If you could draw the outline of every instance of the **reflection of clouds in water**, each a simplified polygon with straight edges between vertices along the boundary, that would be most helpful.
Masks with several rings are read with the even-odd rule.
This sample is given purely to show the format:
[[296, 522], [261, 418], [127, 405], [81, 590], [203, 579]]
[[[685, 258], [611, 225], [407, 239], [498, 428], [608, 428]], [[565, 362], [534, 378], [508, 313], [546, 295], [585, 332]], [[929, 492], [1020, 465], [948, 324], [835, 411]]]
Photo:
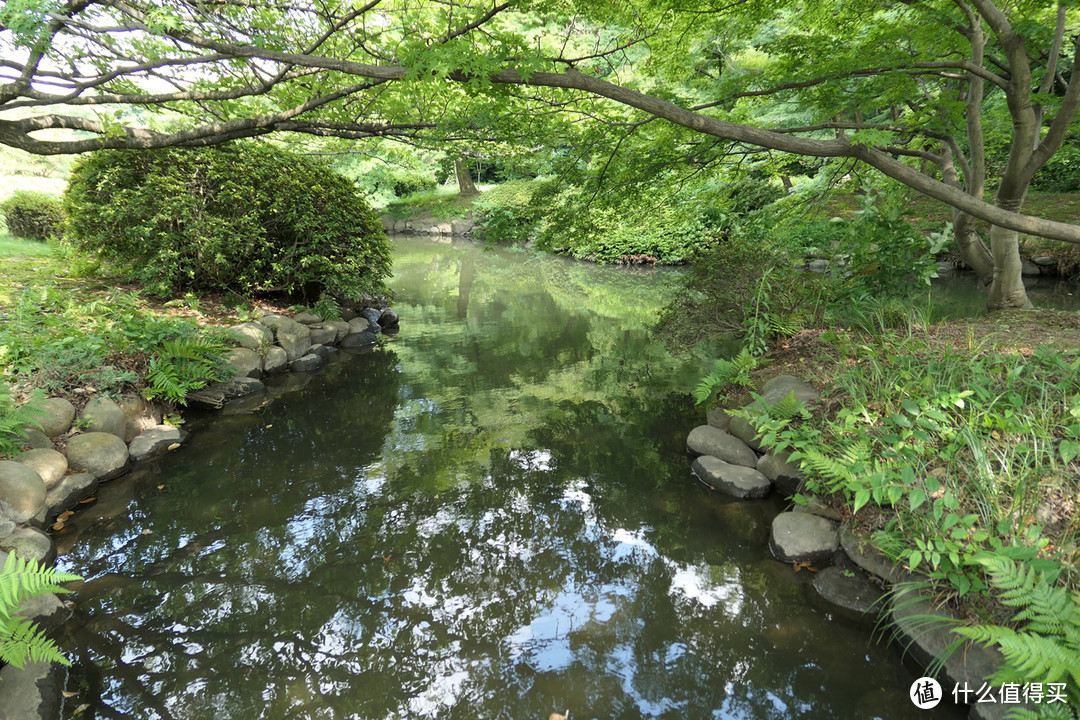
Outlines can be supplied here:
[[718, 567], [702, 563], [697, 565], [680, 565], [670, 561], [665, 562], [673, 572], [669, 593], [674, 596], [680, 596], [694, 601], [709, 609], [721, 603], [727, 614], [732, 617], [738, 616], [742, 609], [744, 601], [744, 595], [737, 567], [725, 570]]
[[509, 454], [510, 461], [514, 463], [523, 470], [528, 471], [551, 471], [554, 467], [554, 460], [553, 455], [550, 450], [511, 450]]

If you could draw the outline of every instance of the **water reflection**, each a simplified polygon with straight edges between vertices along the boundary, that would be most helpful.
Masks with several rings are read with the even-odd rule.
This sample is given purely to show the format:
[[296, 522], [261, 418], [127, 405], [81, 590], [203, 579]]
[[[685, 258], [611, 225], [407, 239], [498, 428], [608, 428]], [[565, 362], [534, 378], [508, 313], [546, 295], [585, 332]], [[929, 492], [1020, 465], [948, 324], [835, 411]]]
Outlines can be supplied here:
[[705, 366], [706, 358], [674, 362], [645, 329], [671, 291], [661, 275], [654, 277], [516, 253], [486, 252], [477, 245], [440, 245], [412, 240], [399, 243], [395, 286], [404, 329], [375, 352], [336, 363], [313, 379], [301, 393], [284, 393], [253, 414], [220, 418], [161, 466], [112, 483], [97, 506], [68, 527], [79, 536], [63, 563], [86, 576], [68, 649], [78, 660], [70, 709], [87, 703], [79, 718], [278, 720], [332, 718], [538, 719], [569, 708], [574, 718], [926, 718], [902, 697], [914, 677], [863, 631], [830, 619], [807, 603], [804, 578], [769, 558], [764, 544], [775, 505], [724, 503], [693, 482], [682, 443], [697, 414], [685, 390]]

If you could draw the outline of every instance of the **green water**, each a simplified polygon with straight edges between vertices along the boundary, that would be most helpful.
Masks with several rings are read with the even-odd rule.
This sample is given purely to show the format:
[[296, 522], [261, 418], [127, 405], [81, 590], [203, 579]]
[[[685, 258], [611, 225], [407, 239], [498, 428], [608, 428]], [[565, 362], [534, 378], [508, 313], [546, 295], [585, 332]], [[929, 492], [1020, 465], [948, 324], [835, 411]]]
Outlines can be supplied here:
[[397, 240], [395, 290], [402, 331], [366, 355], [339, 354], [324, 372], [282, 379], [268, 394], [209, 422], [160, 466], [146, 467], [109, 484], [58, 538], [64, 567], [86, 576], [64, 644], [76, 663], [65, 717], [216, 720], [447, 718], [468, 720], [542, 720], [568, 708], [573, 718], [953, 718], [946, 711], [918, 711], [906, 696], [914, 678], [893, 649], [811, 603], [806, 589], [811, 576], [771, 560], [765, 545], [776, 503], [728, 503], [695, 483], [684, 448], [685, 435], [702, 417], [686, 393], [707, 359], [672, 360], [647, 329], [671, 290], [670, 274], [628, 271], [461, 244]]

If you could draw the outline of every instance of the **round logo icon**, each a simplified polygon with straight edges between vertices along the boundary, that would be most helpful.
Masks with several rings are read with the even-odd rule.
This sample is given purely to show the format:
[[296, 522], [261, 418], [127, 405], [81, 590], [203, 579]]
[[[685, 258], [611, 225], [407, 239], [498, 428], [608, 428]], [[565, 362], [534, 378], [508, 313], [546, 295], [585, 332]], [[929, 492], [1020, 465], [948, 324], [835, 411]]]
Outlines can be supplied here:
[[936, 707], [942, 701], [942, 690], [940, 685], [935, 679], [928, 677], [923, 677], [916, 680], [911, 686], [909, 693], [913, 703], [917, 707], [921, 709], [928, 709]]

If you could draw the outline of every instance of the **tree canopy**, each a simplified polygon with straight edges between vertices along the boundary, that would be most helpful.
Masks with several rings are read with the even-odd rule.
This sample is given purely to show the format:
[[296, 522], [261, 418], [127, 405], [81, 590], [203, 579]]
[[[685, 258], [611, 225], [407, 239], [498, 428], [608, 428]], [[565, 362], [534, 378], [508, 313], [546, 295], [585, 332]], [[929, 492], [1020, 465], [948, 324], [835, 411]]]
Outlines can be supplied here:
[[[9, 0], [0, 12], [4, 58], [0, 63], [0, 142], [38, 154], [75, 153], [97, 149], [205, 145], [280, 131], [352, 140], [384, 136], [416, 141], [519, 142], [524, 148], [563, 142], [572, 146], [584, 128], [599, 128], [607, 137], [648, 143], [653, 135], [682, 147], [741, 153], [758, 149], [863, 163], [953, 208], [957, 246], [990, 286], [991, 307], [1027, 305], [1020, 277], [1017, 231], [1080, 244], [1080, 227], [1020, 213], [1029, 182], [1069, 136], [1080, 102], [1075, 11], [1063, 4], [1026, 0], [999, 5], [991, 0], [830, 0], [811, 4], [774, 0], [684, 2], [680, 0], [513, 0], [471, 4], [448, 0], [287, 0], [254, 4], [246, 0]], [[126, 105], [162, 110], [137, 123], [115, 109]], [[975, 219], [991, 224], [988, 246], [976, 232]], [[670, 122], [677, 132], [656, 131], [657, 119]], [[81, 131], [53, 138], [45, 130]]]

